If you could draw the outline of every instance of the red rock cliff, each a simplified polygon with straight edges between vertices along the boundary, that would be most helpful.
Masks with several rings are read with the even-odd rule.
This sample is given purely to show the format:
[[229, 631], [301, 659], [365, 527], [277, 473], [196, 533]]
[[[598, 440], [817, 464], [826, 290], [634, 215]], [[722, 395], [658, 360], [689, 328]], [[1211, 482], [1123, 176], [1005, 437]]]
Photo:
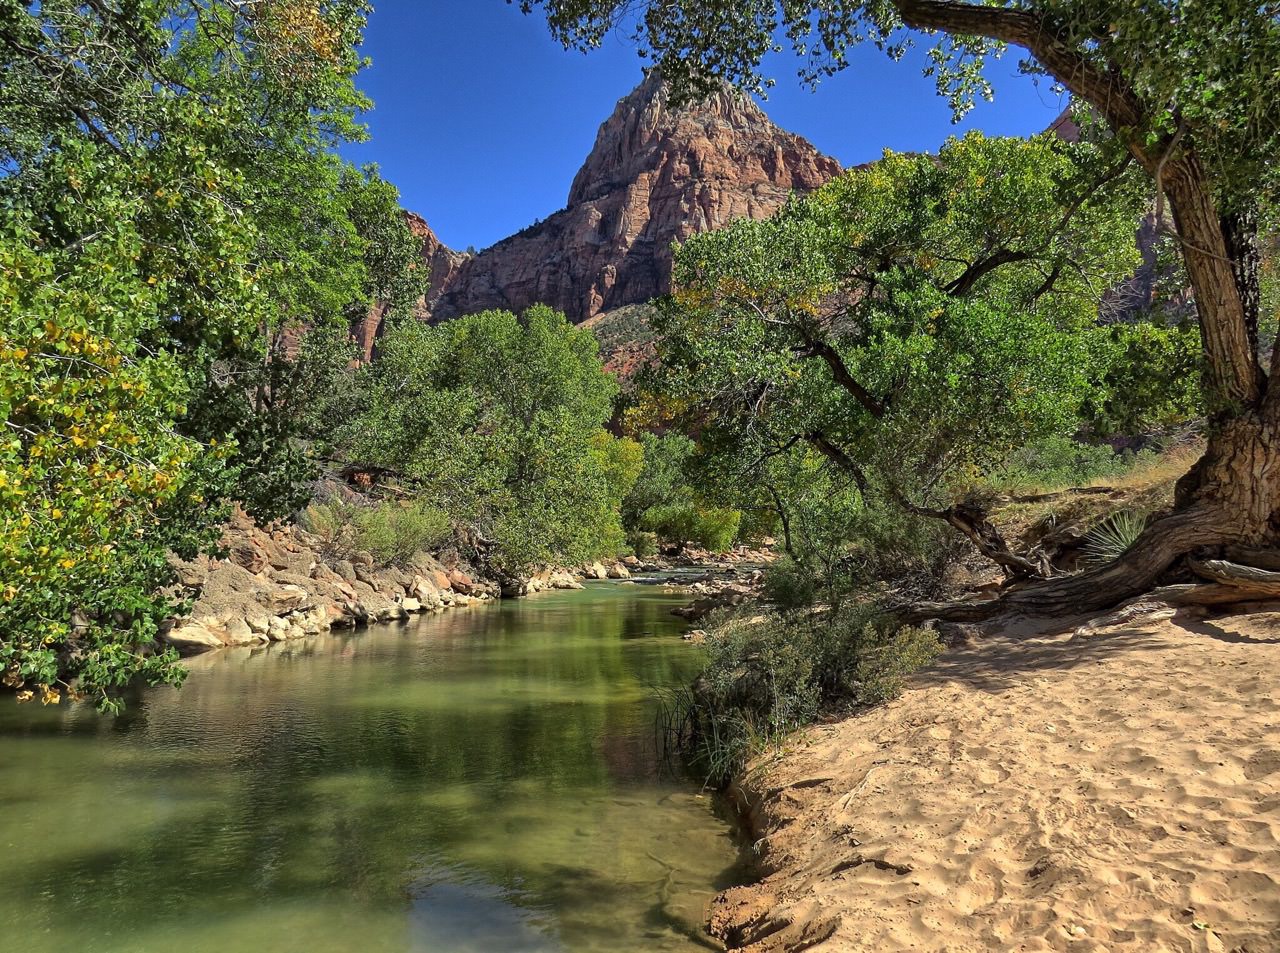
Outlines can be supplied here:
[[[565, 209], [472, 257], [445, 248], [420, 216], [409, 214], [410, 225], [423, 241], [423, 258], [431, 272], [431, 289], [421, 315], [439, 320], [495, 307], [519, 311], [535, 303], [548, 303], [579, 323], [603, 311], [646, 301], [668, 290], [671, 265], [670, 243], [743, 217], [764, 218], [776, 211], [791, 193], [813, 190], [840, 172], [840, 166], [801, 137], [779, 130], [749, 98], [727, 90], [693, 106], [672, 107], [667, 88], [652, 72], [617, 107], [598, 132], [594, 148], [574, 180]], [[375, 310], [356, 332], [367, 356], [381, 328], [382, 314]]]

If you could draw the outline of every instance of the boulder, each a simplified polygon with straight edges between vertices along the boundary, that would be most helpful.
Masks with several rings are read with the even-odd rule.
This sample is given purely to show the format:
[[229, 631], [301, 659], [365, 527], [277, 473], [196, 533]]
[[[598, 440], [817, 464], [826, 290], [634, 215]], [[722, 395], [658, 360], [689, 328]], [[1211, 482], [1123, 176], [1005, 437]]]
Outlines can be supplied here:
[[408, 613], [417, 613], [421, 612], [423, 608], [422, 604], [418, 599], [411, 597], [404, 597], [400, 603], [401, 607]]
[[457, 592], [468, 595], [471, 593], [475, 586], [474, 581], [465, 573], [457, 569], [452, 569], [448, 576], [449, 581], [453, 589]]
[[620, 562], [616, 562], [608, 568], [607, 575], [609, 579], [631, 579], [631, 574], [627, 567]]
[[550, 576], [549, 581], [550, 587], [560, 590], [574, 590], [583, 589], [584, 587], [568, 570], [559, 570], [554, 572]]
[[181, 652], [200, 652], [224, 647], [224, 642], [216, 634], [205, 626], [198, 623], [188, 621], [161, 632], [161, 639]]
[[277, 615], [300, 609], [310, 601], [309, 593], [300, 586], [291, 583], [274, 587], [270, 592], [271, 607]]
[[601, 562], [598, 561], [584, 566], [583, 573], [587, 578], [601, 580], [608, 578], [608, 572]]

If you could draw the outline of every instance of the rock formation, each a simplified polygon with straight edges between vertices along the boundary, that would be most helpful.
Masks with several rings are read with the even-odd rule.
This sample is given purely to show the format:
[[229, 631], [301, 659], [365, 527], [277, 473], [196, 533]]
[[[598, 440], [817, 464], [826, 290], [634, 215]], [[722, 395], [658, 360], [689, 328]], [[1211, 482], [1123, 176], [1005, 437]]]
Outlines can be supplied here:
[[[599, 130], [594, 147], [572, 183], [566, 208], [475, 255], [462, 255], [443, 246], [421, 218], [410, 216], [411, 225], [423, 239], [423, 256], [431, 270], [431, 291], [421, 314], [436, 321], [496, 307], [519, 311], [535, 303], [549, 304], [580, 323], [602, 312], [644, 302], [669, 290], [672, 257], [670, 243], [743, 217], [766, 218], [779, 209], [791, 193], [812, 191], [840, 172], [840, 165], [800, 137], [780, 130], [749, 97], [727, 89], [697, 104], [675, 107], [659, 75], [651, 71], [637, 88], [621, 100]], [[357, 332], [368, 355], [379, 329], [382, 315], [374, 313]]]

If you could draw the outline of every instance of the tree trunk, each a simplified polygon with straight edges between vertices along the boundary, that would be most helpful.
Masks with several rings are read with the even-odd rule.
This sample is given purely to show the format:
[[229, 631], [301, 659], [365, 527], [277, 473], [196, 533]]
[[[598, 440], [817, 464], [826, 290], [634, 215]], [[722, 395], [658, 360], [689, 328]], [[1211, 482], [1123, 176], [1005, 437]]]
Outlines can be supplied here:
[[[1107, 567], [1047, 583], [1025, 585], [990, 604], [990, 615], [1003, 608], [1046, 613], [1101, 610], [1144, 591], [1176, 560], [1199, 547], [1262, 542], [1273, 532], [1272, 519], [1280, 499], [1280, 387], [1270, 389], [1256, 355], [1257, 251], [1250, 214], [1224, 214], [1215, 197], [1214, 183], [1196, 153], [1194, 122], [1152, 144], [1145, 137], [1163, 103], [1147, 103], [1115, 64], [1099, 64], [1071, 39], [1057, 34], [1053, 22], [1033, 11], [951, 0], [892, 0], [908, 26], [960, 35], [980, 35], [1021, 46], [1078, 98], [1095, 108], [1168, 198], [1188, 276], [1193, 287], [1206, 359], [1205, 385], [1212, 412], [1212, 428], [1205, 456], [1178, 485], [1175, 512], [1149, 526], [1125, 555]], [[1279, 348], [1272, 356], [1272, 374], [1280, 373]]]

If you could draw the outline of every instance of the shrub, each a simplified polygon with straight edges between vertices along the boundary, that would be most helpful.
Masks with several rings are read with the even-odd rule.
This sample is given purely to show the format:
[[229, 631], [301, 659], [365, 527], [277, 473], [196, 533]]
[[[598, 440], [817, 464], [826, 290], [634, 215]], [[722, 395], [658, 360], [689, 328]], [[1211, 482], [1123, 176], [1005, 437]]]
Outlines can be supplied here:
[[1114, 561], [1126, 552], [1146, 527], [1147, 517], [1145, 513], [1123, 510], [1115, 513], [1091, 529], [1085, 536], [1085, 552], [1089, 563], [1093, 565], [1103, 565]]
[[644, 526], [665, 542], [681, 547], [690, 541], [714, 552], [721, 552], [731, 547], [737, 535], [741, 515], [738, 510], [721, 507], [700, 507], [691, 503], [679, 503], [651, 507], [644, 515]]
[[300, 521], [304, 529], [318, 537], [323, 548], [333, 556], [346, 557], [358, 550], [368, 551], [380, 563], [386, 565], [402, 564], [418, 552], [436, 547], [451, 535], [452, 529], [448, 515], [440, 509], [418, 501], [403, 503], [388, 501], [372, 506], [362, 506], [336, 499], [323, 503], [314, 504], [305, 510]]
[[627, 545], [638, 558], [647, 558], [656, 554], [658, 549], [656, 534], [652, 532], [638, 530], [627, 533]]
[[811, 606], [816, 601], [818, 585], [814, 572], [787, 557], [778, 560], [766, 567], [764, 572], [763, 593], [764, 599], [783, 613]]
[[1053, 436], [1028, 444], [1011, 454], [1002, 467], [993, 473], [989, 483], [997, 489], [1013, 492], [1041, 489], [1049, 490], [1061, 487], [1087, 484], [1095, 480], [1118, 476], [1132, 466], [1133, 458], [1115, 452], [1110, 446], [1085, 444], [1067, 437]]
[[824, 710], [848, 710], [885, 701], [901, 693], [907, 676], [931, 661], [942, 650], [935, 631], [896, 625], [881, 617], [877, 607], [864, 604], [829, 613], [786, 616], [735, 616], [715, 625], [707, 641], [707, 663], [697, 686], [674, 706], [668, 716], [693, 768], [711, 783], [722, 783], [741, 770], [752, 755], [809, 722]]

